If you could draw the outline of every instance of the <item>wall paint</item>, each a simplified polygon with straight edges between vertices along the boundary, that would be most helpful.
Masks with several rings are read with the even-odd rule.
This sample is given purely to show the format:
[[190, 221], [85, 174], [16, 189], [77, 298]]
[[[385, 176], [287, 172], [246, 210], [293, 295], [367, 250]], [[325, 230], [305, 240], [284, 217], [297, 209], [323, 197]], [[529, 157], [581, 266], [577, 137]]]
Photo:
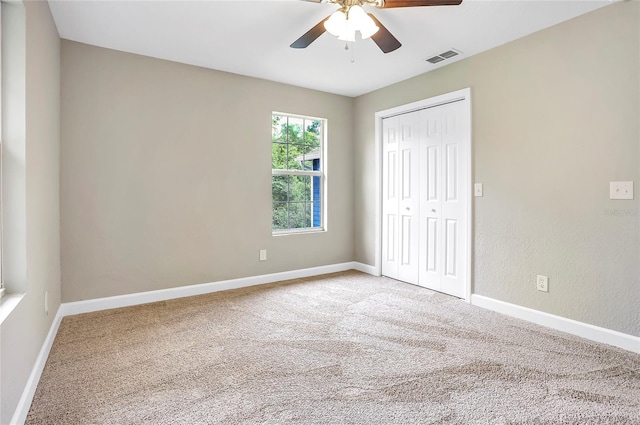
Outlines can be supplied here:
[[[353, 99], [227, 73], [130, 54], [62, 40], [61, 209], [63, 300], [67, 302], [181, 286], [345, 262], [353, 259], [352, 140]], [[328, 119], [327, 197], [329, 202], [327, 232], [290, 236], [271, 236], [271, 111], [301, 114]], [[268, 262], [259, 262], [259, 249], [268, 249]]]
[[[640, 189], [640, 133], [639, 129], [640, 103], [640, 43], [638, 2], [621, 2], [601, 9], [462, 61], [357, 98], [355, 108], [355, 211], [373, 211], [375, 198], [374, 112], [471, 86], [473, 115], [474, 181], [484, 183], [484, 198], [474, 198], [474, 239], [473, 292], [482, 295], [633, 335], [640, 336], [640, 229], [638, 217], [640, 190], [633, 201], [612, 201], [608, 199], [608, 181], [633, 180]], [[374, 265], [374, 214], [361, 214], [362, 219], [355, 221], [355, 261]], [[535, 274], [549, 275], [549, 293], [536, 292]]]
[[[19, 174], [14, 166], [14, 172], [3, 184], [11, 186], [17, 179], [25, 183], [13, 189], [22, 191], [23, 206], [11, 206], [22, 209], [22, 216], [11, 214], [5, 217], [5, 228], [23, 228], [21, 245], [25, 246], [25, 260], [4, 262], [8, 278], [22, 280], [18, 282], [8, 282], [8, 287], [26, 291], [26, 295], [1, 326], [2, 345], [0, 351], [0, 382], [2, 395], [0, 405], [0, 423], [9, 423], [60, 303], [59, 174], [59, 135], [60, 41], [47, 2], [29, 1], [23, 3], [9, 3], [12, 12], [21, 15], [20, 19], [26, 26], [23, 57], [26, 65], [24, 102], [25, 106], [24, 120], [27, 137], [22, 140], [24, 155]], [[44, 313], [44, 292], [49, 291], [49, 316]]]

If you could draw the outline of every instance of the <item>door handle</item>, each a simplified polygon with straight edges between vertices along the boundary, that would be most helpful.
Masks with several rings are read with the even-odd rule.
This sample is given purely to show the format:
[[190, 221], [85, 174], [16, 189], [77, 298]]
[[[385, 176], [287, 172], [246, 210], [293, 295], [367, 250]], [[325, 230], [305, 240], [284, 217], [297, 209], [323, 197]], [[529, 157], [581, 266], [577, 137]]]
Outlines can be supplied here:
[[410, 207], [406, 207], [406, 210], [409, 211], [410, 211]]
[[437, 211], [435, 209], [431, 209], [431, 212], [434, 213]]

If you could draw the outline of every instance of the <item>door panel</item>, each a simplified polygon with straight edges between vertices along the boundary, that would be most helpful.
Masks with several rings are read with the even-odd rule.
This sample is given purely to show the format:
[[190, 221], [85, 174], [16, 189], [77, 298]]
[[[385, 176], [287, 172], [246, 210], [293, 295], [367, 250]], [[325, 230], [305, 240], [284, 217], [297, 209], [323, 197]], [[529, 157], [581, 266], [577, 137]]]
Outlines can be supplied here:
[[446, 201], [448, 202], [457, 200], [458, 174], [458, 144], [447, 144], [446, 147], [445, 175], [446, 173], [445, 185]]
[[401, 167], [402, 171], [402, 201], [410, 200], [412, 193], [412, 172], [411, 174], [412, 166], [412, 148], [402, 149], [402, 163]]
[[446, 276], [456, 278], [456, 260], [458, 256], [457, 253], [457, 220], [445, 219], [445, 246], [444, 250], [445, 258], [445, 265], [444, 270]]
[[436, 253], [436, 249], [438, 241], [437, 236], [437, 229], [438, 223], [436, 218], [427, 218], [426, 220], [427, 224], [425, 229], [427, 233], [426, 236], [426, 252], [421, 253], [426, 260], [424, 271], [433, 273], [437, 272], [436, 259], [437, 261]]
[[382, 143], [383, 153], [383, 168], [382, 201], [383, 217], [382, 240], [382, 274], [394, 278], [398, 279], [398, 249], [397, 244], [398, 240], [397, 229], [398, 220], [397, 175], [397, 153], [398, 146], [396, 137], [398, 129], [398, 117], [391, 117], [383, 120], [383, 139]]
[[402, 217], [402, 229], [399, 244], [401, 248], [402, 261], [398, 268], [398, 279], [418, 285], [419, 268], [418, 264], [419, 256], [419, 213], [420, 209], [419, 198], [420, 194], [417, 190], [419, 186], [420, 132], [420, 112], [412, 112], [398, 117], [400, 127], [402, 128], [401, 137], [398, 143], [398, 148], [401, 153], [401, 160], [399, 172], [402, 181], [401, 198], [398, 203], [399, 213]]
[[438, 202], [438, 188], [439, 184], [438, 171], [438, 164], [439, 146], [426, 146], [424, 150], [426, 156], [426, 167], [425, 171], [426, 185], [425, 187], [426, 193], [422, 194], [426, 197], [427, 201]]
[[442, 238], [440, 234], [442, 230], [440, 205], [442, 201], [443, 187], [442, 180], [443, 176], [442, 157], [442, 127], [441, 123], [442, 117], [441, 109], [436, 107], [427, 109], [422, 111], [422, 120], [425, 130], [425, 136], [421, 142], [420, 175], [420, 221], [421, 225], [419, 246], [420, 258], [420, 265], [419, 284], [434, 290], [440, 290], [443, 257], [441, 252]]
[[393, 264], [396, 260], [396, 252], [395, 241], [397, 240], [396, 233], [396, 216], [391, 214], [387, 215], [387, 233], [388, 237], [386, 241], [385, 247], [386, 261]]

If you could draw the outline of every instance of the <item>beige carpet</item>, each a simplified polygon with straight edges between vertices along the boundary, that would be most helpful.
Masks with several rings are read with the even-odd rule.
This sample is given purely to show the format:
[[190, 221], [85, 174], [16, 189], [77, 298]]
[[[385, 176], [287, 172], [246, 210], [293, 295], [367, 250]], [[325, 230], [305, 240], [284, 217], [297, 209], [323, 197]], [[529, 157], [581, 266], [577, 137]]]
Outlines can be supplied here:
[[640, 424], [640, 356], [513, 319], [475, 307], [454, 298], [386, 278], [376, 278], [356, 272], [344, 273], [64, 318], [58, 332], [27, 419], [27, 424], [150, 424], [255, 423], [278, 424], [420, 424], [443, 423], [470, 424]]

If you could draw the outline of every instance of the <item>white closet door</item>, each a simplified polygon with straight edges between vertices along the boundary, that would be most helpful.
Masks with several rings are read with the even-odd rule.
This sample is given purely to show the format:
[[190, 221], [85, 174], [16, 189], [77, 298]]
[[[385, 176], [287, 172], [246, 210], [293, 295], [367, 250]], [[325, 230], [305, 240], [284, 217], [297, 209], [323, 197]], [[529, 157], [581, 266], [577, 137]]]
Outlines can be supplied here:
[[456, 102], [442, 106], [442, 159], [443, 171], [442, 178], [443, 188], [441, 208], [442, 234], [441, 248], [443, 259], [440, 291], [457, 297], [464, 298], [467, 263], [467, 249], [466, 245], [468, 188], [467, 159], [469, 148], [465, 135], [467, 123], [464, 117], [463, 102]]
[[391, 278], [398, 279], [398, 251], [397, 247], [398, 235], [398, 198], [397, 193], [398, 144], [398, 117], [384, 118], [382, 128], [382, 182], [382, 274]]
[[421, 190], [420, 241], [420, 285], [448, 294], [463, 298], [465, 294], [466, 252], [465, 242], [467, 205], [467, 178], [466, 157], [468, 149], [465, 137], [465, 121], [462, 101], [425, 110], [425, 139], [421, 147], [421, 163], [420, 186]]
[[442, 200], [443, 186], [442, 107], [435, 107], [423, 110], [424, 134], [424, 139], [421, 144], [420, 175], [420, 236], [419, 285], [440, 291], [442, 278], [443, 264], [442, 241]]
[[468, 185], [467, 164], [468, 146], [464, 105], [461, 101], [405, 114], [383, 120], [383, 159], [382, 274], [387, 276], [463, 298], [465, 293], [467, 254], [466, 240]]
[[382, 271], [384, 275], [418, 285], [419, 266], [419, 191], [420, 123], [421, 112], [414, 112], [383, 120], [383, 238], [383, 252]]

